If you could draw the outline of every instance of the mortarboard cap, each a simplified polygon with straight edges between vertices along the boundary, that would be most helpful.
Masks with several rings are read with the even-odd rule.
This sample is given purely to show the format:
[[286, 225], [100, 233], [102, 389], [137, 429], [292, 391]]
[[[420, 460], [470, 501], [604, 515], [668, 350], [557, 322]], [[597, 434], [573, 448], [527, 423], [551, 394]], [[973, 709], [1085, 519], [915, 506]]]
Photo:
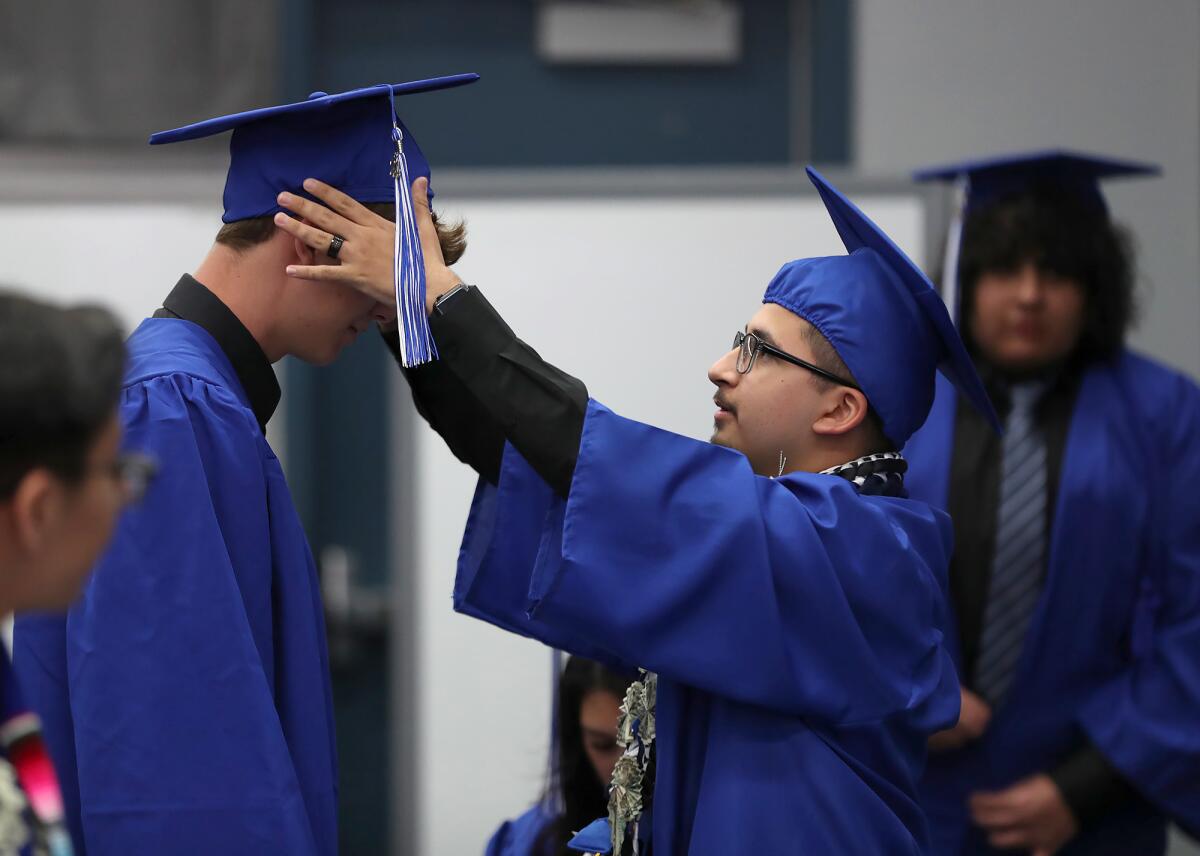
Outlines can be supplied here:
[[917, 181], [965, 181], [967, 210], [978, 208], [991, 202], [1033, 187], [1058, 187], [1075, 194], [1087, 204], [1107, 214], [1107, 207], [1099, 187], [1100, 180], [1113, 177], [1160, 174], [1160, 167], [1143, 163], [1061, 150], [1040, 151], [1005, 155], [922, 169], [913, 174]]
[[825, 336], [852, 373], [883, 423], [885, 435], [900, 447], [925, 421], [934, 397], [934, 372], [940, 370], [999, 432], [997, 416], [947, 310], [927, 276], [874, 223], [812, 167], [807, 170], [849, 254], [845, 256], [805, 259], [786, 264], [768, 286], [762, 302], [775, 303], [806, 320]]
[[461, 86], [478, 81], [478, 74], [461, 74], [397, 84], [383, 84], [331, 95], [317, 91], [304, 101], [242, 112], [151, 135], [150, 145], [188, 141], [230, 131], [230, 163], [224, 193], [224, 223], [269, 215], [281, 210], [275, 199], [284, 191], [306, 196], [301, 183], [308, 177], [320, 179], [364, 203], [393, 202], [396, 206], [396, 292], [403, 364], [416, 365], [437, 357], [425, 314], [424, 267], [410, 193], [411, 184], [419, 177], [430, 178], [430, 166], [411, 132], [401, 123], [395, 111], [394, 97]]

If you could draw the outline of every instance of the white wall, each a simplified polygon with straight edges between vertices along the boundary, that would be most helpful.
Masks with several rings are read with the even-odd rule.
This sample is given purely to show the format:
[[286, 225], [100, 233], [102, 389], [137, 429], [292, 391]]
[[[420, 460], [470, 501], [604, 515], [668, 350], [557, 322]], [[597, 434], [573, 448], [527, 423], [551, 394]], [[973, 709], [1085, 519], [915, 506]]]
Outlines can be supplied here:
[[[146, 201], [106, 203], [54, 203], [0, 202], [0, 234], [18, 236], [15, 251], [0, 255], [0, 285], [26, 291], [46, 300], [65, 303], [82, 302], [100, 303], [114, 312], [129, 333], [157, 309], [183, 273], [193, 271], [210, 246], [221, 219], [221, 208], [215, 204]], [[286, 464], [286, 412], [282, 407], [268, 427], [268, 437], [281, 460]], [[276, 375], [283, 384], [285, 363], [276, 364]]]
[[85, 301], [103, 304], [117, 314], [129, 332], [157, 309], [182, 274], [193, 270], [209, 247], [220, 221], [221, 210], [207, 205], [144, 203], [41, 204], [13, 203], [0, 204], [0, 233], [17, 237], [10, 251], [0, 255], [0, 283], [27, 291], [50, 301], [68, 302]]
[[1105, 189], [1115, 216], [1133, 228], [1141, 251], [1144, 317], [1133, 344], [1200, 377], [1200, 31], [1200, 5], [1193, 0], [1002, 0], [860, 0], [857, 7], [854, 117], [857, 166], [867, 172], [898, 173], [917, 166], [994, 152], [1064, 146], [1156, 162], [1165, 168], [1162, 179], [1108, 182]]
[[[1061, 146], [1155, 162], [1164, 166], [1162, 179], [1109, 182], [1104, 188], [1115, 217], [1133, 229], [1140, 250], [1143, 320], [1132, 339], [1133, 345], [1200, 378], [1200, 4], [1187, 0], [859, 0], [857, 9], [855, 134], [857, 167], [866, 171], [901, 172], [917, 166], [995, 152]], [[1200, 854], [1200, 847], [1178, 840], [1171, 845], [1173, 855]]]
[[[785, 260], [811, 255], [845, 253], [815, 194], [793, 196], [544, 200], [443, 200], [444, 212], [469, 219], [470, 245], [459, 274], [480, 286], [514, 329], [550, 361], [586, 381], [592, 395], [623, 414], [703, 439], [711, 432], [713, 388], [705, 372], [756, 309], [767, 282]], [[422, 422], [418, 442], [418, 721], [420, 853], [468, 854], [481, 852], [489, 834], [504, 819], [521, 813], [540, 793], [549, 740], [550, 666], [548, 649], [450, 611], [451, 580], [474, 480]], [[918, 260], [923, 237], [921, 202], [915, 197], [876, 197], [858, 200]]]

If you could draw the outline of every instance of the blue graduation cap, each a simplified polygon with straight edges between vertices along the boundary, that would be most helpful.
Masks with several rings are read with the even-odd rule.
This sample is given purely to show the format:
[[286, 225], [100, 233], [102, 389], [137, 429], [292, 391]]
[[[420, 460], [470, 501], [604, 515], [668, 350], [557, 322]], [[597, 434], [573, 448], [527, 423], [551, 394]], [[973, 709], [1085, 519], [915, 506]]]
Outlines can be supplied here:
[[796, 260], [784, 266], [768, 286], [762, 302], [775, 303], [806, 320], [826, 337], [857, 380], [883, 425], [886, 436], [900, 447], [924, 423], [934, 398], [934, 372], [940, 370], [998, 431], [1001, 427], [982, 383], [941, 298], [925, 274], [870, 219], [813, 168], [807, 170], [849, 255]]
[[301, 183], [309, 176], [327, 182], [363, 203], [395, 202], [396, 214], [395, 281], [402, 361], [408, 367], [437, 358], [425, 311], [424, 263], [416, 227], [410, 187], [418, 177], [430, 178], [430, 166], [413, 136], [396, 115], [394, 97], [455, 87], [475, 82], [480, 76], [468, 73], [397, 84], [382, 84], [331, 95], [315, 91], [305, 101], [252, 110], [152, 134], [150, 145], [188, 141], [230, 131], [230, 164], [223, 198], [225, 223], [274, 214], [282, 210], [275, 199], [283, 191], [306, 196]]
[[967, 210], [973, 209], [1032, 187], [1051, 187], [1072, 193], [1096, 210], [1107, 213], [1107, 207], [1099, 188], [1101, 179], [1125, 176], [1157, 175], [1161, 171], [1156, 165], [1062, 150], [1044, 150], [998, 156], [921, 169], [912, 174], [917, 181], [965, 181]]

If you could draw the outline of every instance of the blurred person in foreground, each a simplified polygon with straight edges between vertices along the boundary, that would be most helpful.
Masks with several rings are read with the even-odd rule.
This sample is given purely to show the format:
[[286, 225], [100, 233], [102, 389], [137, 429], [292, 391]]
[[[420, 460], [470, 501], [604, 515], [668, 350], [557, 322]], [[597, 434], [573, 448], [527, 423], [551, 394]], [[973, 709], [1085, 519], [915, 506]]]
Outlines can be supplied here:
[[[123, 506], [139, 497], [153, 469], [145, 458], [120, 451], [122, 435], [116, 410], [125, 357], [122, 330], [108, 311], [86, 305], [61, 309], [10, 291], [0, 291], [0, 615], [19, 610], [65, 610], [78, 594], [98, 554], [108, 542]], [[4, 856], [69, 856], [73, 846], [64, 824], [61, 790], [42, 738], [39, 720], [26, 705], [6, 652], [0, 658], [0, 850]]]
[[[658, 854], [813, 853], [924, 853], [929, 835], [915, 793], [929, 735], [956, 722], [960, 698], [952, 661], [942, 647], [943, 587], [951, 535], [948, 517], [906, 497], [899, 445], [925, 420], [939, 368], [988, 414], [991, 407], [944, 306], [924, 274], [857, 208], [814, 170], [808, 172], [849, 254], [791, 261], [769, 283], [760, 308], [707, 373], [716, 388], [713, 443], [699, 442], [620, 416], [589, 397], [585, 384], [547, 363], [513, 333], [477, 287], [465, 285], [443, 262], [421, 179], [414, 188], [427, 284], [419, 316], [403, 316], [405, 324], [428, 320], [440, 359], [405, 370], [418, 408], [455, 454], [481, 474], [459, 558], [454, 603], [458, 610], [564, 650], [628, 670], [647, 669], [627, 692], [617, 731], [623, 754], [614, 767], [608, 815], [579, 831], [569, 846], [583, 852]], [[351, 283], [382, 299], [392, 287], [393, 225], [320, 182], [305, 183], [329, 208], [290, 194], [279, 201], [305, 219], [277, 221], [312, 247], [344, 234], [343, 266], [294, 266], [296, 277]], [[645, 383], [668, 350], [671, 318], [662, 318], [663, 342], [650, 343]], [[616, 347], [645, 347], [613, 332]]]
[[550, 780], [541, 800], [518, 818], [503, 823], [489, 841], [484, 856], [568, 856], [571, 852], [565, 844], [575, 832], [606, 812], [608, 784], [623, 748], [617, 743], [617, 728], [621, 704], [631, 679], [599, 663], [576, 656], [569, 656], [558, 682], [554, 721], [556, 728]]
[[[193, 275], [184, 275], [153, 316], [132, 334], [119, 413], [127, 438], [160, 459], [163, 472], [143, 505], [126, 517], [81, 600], [64, 620], [38, 618], [17, 622], [16, 666], [46, 724], [47, 741], [61, 772], [71, 830], [84, 854], [183, 854], [331, 856], [337, 852], [337, 766], [327, 643], [316, 567], [281, 467], [264, 434], [281, 396], [272, 364], [289, 354], [318, 365], [330, 362], [363, 331], [394, 316], [393, 300], [381, 303], [349, 287], [299, 281], [284, 275], [287, 264], [313, 263], [318, 253], [273, 225], [277, 196], [314, 171], [347, 183], [359, 200], [395, 217], [396, 96], [474, 82], [474, 75], [367, 88], [215, 119], [153, 135], [150, 143], [178, 143], [232, 130], [222, 227]], [[428, 178], [430, 167], [406, 128], [404, 168]], [[319, 256], [335, 261], [338, 247], [327, 242]]]
[[908, 444], [911, 493], [951, 512], [957, 537], [949, 574], [955, 622], [950, 638], [963, 683], [962, 717], [956, 728], [936, 737], [921, 792], [939, 854], [983, 854], [1018, 850], [1039, 854], [1162, 854], [1168, 817], [1195, 831], [1200, 823], [1200, 389], [1180, 373], [1125, 348], [1124, 339], [1134, 316], [1134, 258], [1128, 237], [1112, 220], [1098, 184], [1102, 178], [1157, 172], [1140, 164], [1062, 152], [1039, 152], [926, 170], [919, 177], [963, 180], [964, 209], [957, 265], [947, 264], [951, 292], [957, 282], [962, 333], [1008, 429], [1000, 439], [942, 383], [930, 417]]

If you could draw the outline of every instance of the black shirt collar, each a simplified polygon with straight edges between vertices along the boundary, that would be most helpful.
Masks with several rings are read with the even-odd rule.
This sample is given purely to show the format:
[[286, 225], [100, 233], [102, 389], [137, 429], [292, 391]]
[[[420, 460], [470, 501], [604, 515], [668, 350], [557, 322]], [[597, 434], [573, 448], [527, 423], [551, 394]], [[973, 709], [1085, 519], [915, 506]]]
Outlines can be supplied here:
[[190, 275], [184, 274], [163, 303], [163, 307], [154, 314], [155, 318], [168, 317], [178, 318], [197, 324], [212, 336], [229, 360], [242, 385], [259, 425], [263, 430], [276, 409], [281, 397], [281, 390], [270, 361], [254, 337], [231, 310], [215, 295]]

